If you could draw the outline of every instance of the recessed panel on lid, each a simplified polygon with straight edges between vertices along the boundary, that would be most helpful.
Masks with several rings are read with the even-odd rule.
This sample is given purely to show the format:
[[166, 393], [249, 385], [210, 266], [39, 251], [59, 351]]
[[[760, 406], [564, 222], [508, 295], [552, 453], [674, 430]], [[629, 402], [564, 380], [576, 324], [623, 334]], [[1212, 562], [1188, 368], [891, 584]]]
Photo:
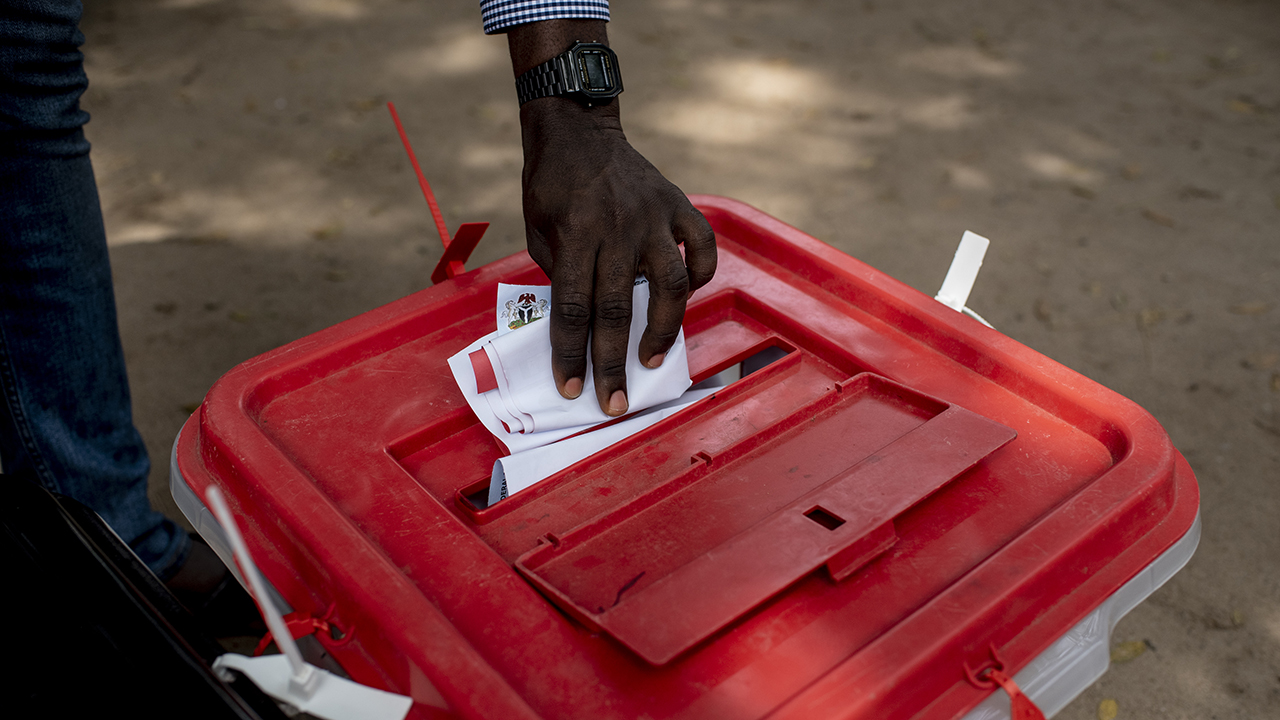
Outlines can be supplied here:
[[[686, 471], [644, 496], [561, 537], [554, 536], [519, 559], [515, 566], [565, 611], [592, 627], [604, 630], [651, 663], [663, 664], [823, 564], [833, 579], [843, 579], [894, 544], [893, 519], [1015, 437], [1007, 427], [917, 393], [867, 372], [836, 386], [823, 397], [718, 454], [698, 453]], [[863, 442], [863, 452], [849, 452]]]

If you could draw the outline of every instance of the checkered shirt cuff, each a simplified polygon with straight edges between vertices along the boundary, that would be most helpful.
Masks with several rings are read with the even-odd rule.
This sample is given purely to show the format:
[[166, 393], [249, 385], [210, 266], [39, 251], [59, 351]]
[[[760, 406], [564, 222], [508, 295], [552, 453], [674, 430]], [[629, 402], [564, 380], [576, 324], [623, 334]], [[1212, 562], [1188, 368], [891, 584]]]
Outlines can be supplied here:
[[608, 0], [480, 0], [484, 33], [491, 34], [501, 32], [513, 26], [532, 22], [555, 19], [597, 19], [608, 21], [610, 17]]

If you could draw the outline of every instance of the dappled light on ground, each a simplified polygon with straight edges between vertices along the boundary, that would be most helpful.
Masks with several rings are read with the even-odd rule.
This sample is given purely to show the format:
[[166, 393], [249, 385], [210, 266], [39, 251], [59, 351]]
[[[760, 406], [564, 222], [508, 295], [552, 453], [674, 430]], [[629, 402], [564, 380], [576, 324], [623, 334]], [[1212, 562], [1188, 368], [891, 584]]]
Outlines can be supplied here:
[[474, 26], [464, 24], [449, 31], [447, 40], [394, 54], [388, 60], [385, 71], [405, 82], [419, 81], [435, 77], [455, 77], [484, 72], [499, 73], [510, 68], [505, 45], [475, 32]]
[[899, 60], [904, 66], [952, 78], [1008, 78], [1019, 74], [1023, 71], [1020, 66], [1006, 59], [994, 57], [983, 52], [981, 48], [962, 45], [944, 47], [931, 47], [903, 54]]
[[1027, 168], [1048, 179], [1090, 184], [1100, 181], [1101, 173], [1075, 163], [1059, 155], [1043, 152], [1028, 152], [1022, 157]]

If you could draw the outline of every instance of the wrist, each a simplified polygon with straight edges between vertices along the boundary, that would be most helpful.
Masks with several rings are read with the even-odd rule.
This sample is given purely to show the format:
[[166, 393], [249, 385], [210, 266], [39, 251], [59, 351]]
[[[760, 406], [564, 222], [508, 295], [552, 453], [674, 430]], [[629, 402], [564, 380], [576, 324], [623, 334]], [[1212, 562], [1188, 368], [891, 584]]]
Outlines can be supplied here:
[[599, 20], [571, 19], [562, 19], [528, 23], [514, 27], [508, 33], [508, 43], [514, 77], [518, 77], [533, 68], [562, 53], [576, 41], [596, 42], [608, 45], [606, 22]]
[[619, 103], [616, 98], [604, 105], [585, 105], [574, 99], [563, 97], [544, 97], [526, 103], [520, 107], [520, 120], [522, 127], [551, 127], [563, 125], [581, 128], [585, 127], [597, 126], [602, 129], [615, 128], [620, 129], [620, 112]]
[[580, 151], [584, 145], [594, 145], [609, 136], [614, 136], [625, 141], [620, 120], [618, 102], [588, 107], [565, 97], [547, 97], [528, 102], [520, 108], [520, 117], [522, 141], [526, 154], [535, 149], [548, 150], [556, 147], [558, 153]]

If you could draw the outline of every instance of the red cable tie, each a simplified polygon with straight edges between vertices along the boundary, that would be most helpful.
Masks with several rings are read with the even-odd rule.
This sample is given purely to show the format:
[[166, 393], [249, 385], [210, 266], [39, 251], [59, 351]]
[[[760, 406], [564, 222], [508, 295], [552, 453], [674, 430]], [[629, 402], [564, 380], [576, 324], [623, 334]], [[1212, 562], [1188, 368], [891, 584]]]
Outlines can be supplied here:
[[1011, 720], [1046, 720], [1045, 715], [1021, 690], [1012, 678], [999, 669], [992, 668], [984, 674], [999, 685], [1010, 696], [1011, 704]]
[[387, 105], [416, 175], [437, 227], [444, 248], [448, 248], [451, 240], [443, 217], [429, 184], [424, 175], [393, 103], [388, 101]]
[[[319, 631], [330, 632], [330, 626], [328, 622], [305, 614], [300, 611], [294, 611], [283, 618], [292, 637], [296, 640]], [[272, 633], [268, 630], [258, 644], [253, 653], [254, 657], [261, 656], [273, 641]]]

